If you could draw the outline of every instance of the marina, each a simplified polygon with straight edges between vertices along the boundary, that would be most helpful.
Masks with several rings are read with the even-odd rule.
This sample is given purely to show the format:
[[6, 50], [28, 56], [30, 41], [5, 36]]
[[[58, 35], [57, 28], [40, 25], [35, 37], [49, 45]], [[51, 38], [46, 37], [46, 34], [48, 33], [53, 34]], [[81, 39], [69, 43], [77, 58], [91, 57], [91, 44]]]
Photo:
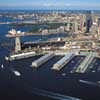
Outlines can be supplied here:
[[[38, 68], [38, 70], [35, 70], [33, 68], [29, 66], [31, 65], [32, 61], [35, 61], [36, 59], [39, 59], [41, 56], [35, 56], [35, 57], [26, 58], [26, 59], [25, 58], [20, 60], [14, 60], [12, 62], [9, 63], [6, 61], [6, 65], [4, 64], [5, 67], [5, 70], [2, 71], [7, 72], [11, 69], [11, 70], [14, 69], [15, 71], [21, 72], [21, 76], [16, 76], [16, 74], [14, 75], [14, 73], [12, 71], [10, 71], [10, 74], [11, 76], [15, 82], [19, 80], [19, 83], [23, 85], [24, 82], [25, 88], [27, 91], [34, 91], [33, 94], [34, 92], [37, 93], [37, 92], [34, 91], [34, 88], [42, 89], [42, 90], [46, 90], [46, 91], [54, 91], [55, 93], [58, 93], [59, 92], [60, 94], [65, 95], [65, 94], [68, 94], [68, 95], [73, 97], [73, 96], [78, 98], [83, 98], [83, 93], [85, 92], [81, 88], [77, 86], [77, 84], [81, 84], [77, 82], [78, 80], [82, 78], [89, 78], [90, 77], [91, 78], [92, 77], [92, 79], [99, 80], [99, 77], [97, 77], [96, 73], [93, 75], [91, 74], [91, 76], [89, 76], [89, 74], [86, 75], [84, 74], [84, 75], [78, 75], [74, 73], [72, 74], [72, 73], [69, 73], [70, 71], [74, 70], [74, 67], [77, 67], [80, 61], [81, 62], [83, 60], [84, 56], [83, 57], [82, 56], [80, 57], [80, 56], [77, 57], [76, 55], [74, 58], [72, 58], [72, 60], [60, 71], [59, 72], [55, 72], [55, 71], [51, 70], [52, 66], [55, 64], [55, 62], [58, 62], [59, 60], [62, 59], [64, 56], [58, 56], [58, 55], [55, 56], [47, 62], [42, 65], [43, 66]], [[71, 88], [73, 87], [73, 84], [75, 87], [74, 87], [75, 89], [81, 89], [81, 92], [82, 94], [81, 97], [77, 96], [74, 95], [75, 92], [70, 93], [70, 92], [67, 92], [66, 89], [69, 91], [70, 91]], [[91, 85], [88, 85], [88, 86], [90, 86], [88, 89], [90, 89], [90, 87], [91, 87], [92, 89], [97, 88], [97, 86], [93, 85], [93, 88], [91, 87]], [[70, 84], [70, 86], [68, 85], [68, 86], [66, 86], [66, 88], [63, 88], [66, 82], [67, 84]], [[44, 92], [41, 92], [43, 95], [46, 95], [47, 92], [45, 94]], [[66, 75], [62, 76], [62, 73], [65, 73]], [[83, 83], [82, 84], [85, 84], [84, 86], [87, 86], [87, 84]], [[95, 79], [95, 77], [92, 77], [92, 76], [96, 76], [97, 78]], [[80, 94], [80, 91], [78, 91], [78, 94]], [[29, 88], [30, 86], [32, 86], [32, 88]], [[91, 98], [91, 96], [88, 97]], [[92, 96], [92, 99], [94, 96]], [[9, 68], [8, 66], [10, 66]], [[47, 74], [49, 75], [47, 76]], [[18, 77], [18, 79], [16, 77]], [[30, 79], [32, 79], [31, 81]], [[60, 88], [62, 88], [61, 90]], [[74, 91], [74, 89], [72, 89]], [[94, 90], [95, 92], [96, 90]], [[89, 95], [89, 93], [87, 93]], [[86, 94], [84, 94], [85, 96]], [[21, 63], [24, 62], [24, 63]], [[52, 85], [52, 88], [51, 85]], [[87, 90], [87, 89], [84, 89]], [[98, 94], [95, 94], [98, 95]], [[28, 61], [26, 62], [26, 61]], [[78, 61], [76, 62], [76, 61]], [[25, 66], [23, 67], [23, 66]], [[48, 80], [48, 79], [50, 79]], [[91, 81], [92, 82], [92, 80]], [[42, 84], [40, 85], [40, 84]], [[43, 85], [41, 86], [41, 85]], [[27, 89], [28, 88], [28, 90]], [[93, 93], [95, 93], [93, 92]], [[80, 59], [81, 59], [81, 60]], [[21, 61], [21, 62], [20, 62]], [[74, 61], [74, 62], [73, 61]], [[72, 63], [73, 62], [73, 63]], [[12, 73], [11, 73], [12, 72]], [[51, 81], [52, 80], [52, 81]], [[22, 82], [22, 83], [21, 83]], [[26, 85], [25, 84], [26, 84]], [[66, 91], [66, 92], [65, 91]], [[44, 94], [43, 94], [44, 93]], [[49, 95], [49, 94], [48, 94]], [[53, 94], [54, 95], [54, 94]], [[50, 95], [51, 96], [51, 95]], [[57, 97], [57, 96], [56, 96]]]
[[[86, 56], [84, 55], [77, 55], [73, 53], [65, 54], [61, 55], [63, 54], [60, 55], [52, 53], [50, 53], [48, 54], [42, 55], [44, 54], [36, 55], [32, 56], [27, 58], [27, 57], [24, 58], [13, 60], [13, 62], [16, 61], [21, 61], [19, 60], [23, 59], [21, 60], [26, 59], [36, 58], [36, 59], [33, 60], [35, 61], [30, 60], [30, 65], [27, 65], [33, 67], [31, 68], [36, 68], [41, 69], [40, 66], [46, 66], [48, 65], [45, 65], [49, 63], [50, 65], [50, 69], [48, 69], [52, 71], [55, 70], [60, 72], [73, 73], [78, 73], [82, 74], [83, 73], [92, 72], [92, 70], [97, 71], [98, 68], [98, 71], [99, 71], [99, 67], [97, 68], [96, 66], [95, 68], [95, 64], [93, 65], [91, 62], [90, 64], [89, 64], [87, 69], [85, 72], [84, 69], [85, 68], [84, 66], [82, 71], [81, 73], [79, 69], [79, 72], [78, 70], [80, 66], [84, 61], [86, 58]], [[58, 58], [56, 57], [61, 58], [57, 61], [55, 61], [55, 58]], [[95, 62], [95, 58], [91, 60], [93, 61], [92, 62]], [[91, 64], [94, 66], [92, 68], [91, 66], [90, 68]], [[96, 58], [97, 60], [100, 58]], [[37, 57], [38, 57], [39, 57], [38, 60]], [[98, 62], [98, 67], [99, 65], [99, 64]], [[51, 65], [50, 63], [51, 61]]]

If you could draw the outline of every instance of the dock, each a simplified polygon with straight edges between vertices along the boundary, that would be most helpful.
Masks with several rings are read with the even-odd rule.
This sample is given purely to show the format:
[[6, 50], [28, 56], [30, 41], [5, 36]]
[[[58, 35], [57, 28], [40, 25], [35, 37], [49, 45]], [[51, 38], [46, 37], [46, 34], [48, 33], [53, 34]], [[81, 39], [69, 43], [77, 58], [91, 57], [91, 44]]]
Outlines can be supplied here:
[[47, 54], [32, 62], [32, 67], [37, 68], [49, 60], [54, 57], [54, 53], [51, 53]]
[[83, 61], [78, 67], [76, 70], [76, 72], [81, 73], [85, 73], [88, 68], [89, 65], [92, 61], [94, 57], [94, 55], [95, 54], [91, 53], [90, 54], [86, 56], [86, 57]]
[[37, 54], [33, 51], [29, 52], [23, 52], [23, 53], [8, 55], [10, 56], [4, 58], [7, 60], [13, 61], [11, 60], [13, 60], [26, 58], [35, 56]]
[[70, 54], [66, 54], [63, 58], [53, 65], [52, 69], [55, 70], [60, 71], [72, 58], [76, 55], [72, 53], [68, 53]]

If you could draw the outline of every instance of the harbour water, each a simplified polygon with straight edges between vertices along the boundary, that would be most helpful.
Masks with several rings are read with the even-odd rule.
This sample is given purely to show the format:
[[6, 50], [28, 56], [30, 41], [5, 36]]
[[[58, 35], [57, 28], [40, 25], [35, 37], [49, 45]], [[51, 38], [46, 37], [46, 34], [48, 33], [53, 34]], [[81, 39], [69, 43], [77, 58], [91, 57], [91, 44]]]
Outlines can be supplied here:
[[[48, 62], [44, 64], [37, 70], [31, 68], [30, 66], [32, 61], [39, 58], [39, 56], [29, 58], [10, 62], [9, 61], [5, 61], [4, 58], [9, 52], [11, 40], [5, 37], [5, 34], [13, 27], [10, 25], [6, 25], [2, 24], [4, 25], [0, 25], [0, 98], [2, 98], [2, 100], [8, 99], [15, 100], [21, 100], [25, 99], [34, 100], [54, 100], [49, 97], [50, 96], [46, 97], [40, 96], [37, 94], [35, 94], [35, 89], [38, 89], [39, 91], [43, 90], [48, 91], [53, 93], [57, 93], [68, 96], [80, 98], [83, 100], [99, 100], [100, 98], [100, 87], [92, 85], [80, 83], [79, 80], [86, 80], [95, 82], [100, 81], [100, 72], [93, 73], [79, 74], [75, 74], [73, 73], [71, 74], [67, 72], [67, 68], [66, 67], [62, 70], [59, 72], [53, 71], [51, 70], [51, 66], [56, 62], [62, 58], [62, 56], [57, 56]], [[40, 39], [41, 36], [36, 36], [34, 37], [30, 37], [22, 38], [22, 41], [28, 41]], [[33, 27], [20, 27], [22, 28], [18, 28], [18, 30], [27, 31]], [[78, 57], [75, 59], [74, 57], [73, 61], [76, 62], [81, 59]], [[15, 75], [14, 72], [15, 71], [16, 71], [20, 73], [20, 76]], [[72, 63], [67, 66], [72, 67], [75, 65], [75, 64], [76, 63]], [[1, 67], [2, 65], [3, 63], [3, 68]], [[49, 37], [54, 37], [52, 36], [51, 36]], [[99, 62], [100, 61], [96, 62], [99, 63]]]

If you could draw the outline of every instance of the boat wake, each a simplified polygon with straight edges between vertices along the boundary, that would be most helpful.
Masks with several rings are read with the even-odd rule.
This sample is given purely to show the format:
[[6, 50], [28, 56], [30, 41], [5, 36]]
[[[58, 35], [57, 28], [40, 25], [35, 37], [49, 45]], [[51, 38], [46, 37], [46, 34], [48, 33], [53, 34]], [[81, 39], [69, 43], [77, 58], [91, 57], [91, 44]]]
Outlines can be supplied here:
[[100, 85], [98, 83], [90, 81], [83, 80], [79, 80], [79, 82], [89, 85], [95, 86], [99, 86], [100, 88]]
[[82, 100], [80, 99], [68, 96], [63, 95], [56, 93], [51, 92], [39, 89], [34, 88], [32, 91], [32, 93], [36, 94], [36, 95], [48, 97], [53, 99], [62, 100]]

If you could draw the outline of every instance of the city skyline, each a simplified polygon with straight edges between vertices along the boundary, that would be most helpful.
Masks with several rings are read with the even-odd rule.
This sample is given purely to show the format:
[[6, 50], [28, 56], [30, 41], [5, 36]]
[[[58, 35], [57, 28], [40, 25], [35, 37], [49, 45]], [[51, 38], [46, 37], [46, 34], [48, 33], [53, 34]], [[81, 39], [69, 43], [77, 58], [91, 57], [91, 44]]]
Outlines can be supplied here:
[[20, 2], [17, 0], [2, 0], [4, 1], [0, 1], [0, 8], [10, 8], [8, 9], [13, 8], [19, 9], [20, 8], [26, 9], [39, 8], [37, 9], [41, 8], [50, 9], [56, 8], [67, 9], [84, 9], [82, 10], [87, 9], [91, 9], [100, 10], [100, 0], [83, 0], [85, 1], [77, 0], [69, 0], [71, 1], [67, 0], [58, 0], [60, 1], [56, 0], [30, 0], [24, 1], [26, 0], [20, 0]]

